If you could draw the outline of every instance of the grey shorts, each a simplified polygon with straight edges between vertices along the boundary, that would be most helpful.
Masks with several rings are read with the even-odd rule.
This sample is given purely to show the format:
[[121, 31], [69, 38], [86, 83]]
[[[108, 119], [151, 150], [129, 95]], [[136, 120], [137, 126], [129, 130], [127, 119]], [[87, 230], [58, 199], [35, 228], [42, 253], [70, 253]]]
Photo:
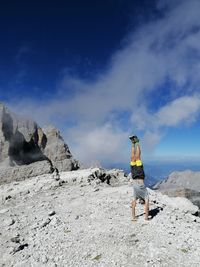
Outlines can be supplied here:
[[133, 199], [135, 200], [140, 199], [144, 199], [142, 200], [148, 201], [149, 199], [149, 195], [147, 190], [145, 186], [146, 185], [134, 183], [133, 186]]

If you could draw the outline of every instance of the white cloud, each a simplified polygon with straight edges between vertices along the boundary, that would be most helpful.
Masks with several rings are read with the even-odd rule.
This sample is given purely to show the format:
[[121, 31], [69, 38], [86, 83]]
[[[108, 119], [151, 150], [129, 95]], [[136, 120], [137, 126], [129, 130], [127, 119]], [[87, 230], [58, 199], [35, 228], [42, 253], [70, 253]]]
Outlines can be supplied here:
[[102, 126], [96, 126], [91, 127], [91, 125], [87, 126], [83, 124], [77, 128], [69, 132], [68, 136], [76, 140], [76, 145], [74, 151], [75, 155], [79, 155], [79, 159], [83, 162], [95, 162], [97, 159], [102, 162], [111, 161], [112, 158], [112, 163], [120, 163], [123, 157], [123, 161], [129, 160], [129, 156], [125, 152], [124, 148], [126, 145], [127, 134], [123, 132], [119, 129], [114, 128], [111, 124], [107, 123]]
[[182, 123], [189, 123], [187, 122], [193, 123], [196, 119], [199, 114], [200, 110], [200, 95], [196, 95], [179, 97], [163, 106], [156, 112], [150, 115], [145, 108], [140, 108], [137, 113], [133, 113], [132, 118], [132, 123], [138, 125], [138, 130], [145, 130], [152, 131], [152, 130], [156, 131], [163, 127], [173, 127], [178, 125]]
[[[9, 102], [13, 109], [34, 118], [42, 124], [49, 122], [53, 123], [62, 129], [66, 129], [65, 138], [73, 138], [72, 149], [78, 159], [80, 154], [87, 162], [102, 158], [111, 162], [117, 160], [125, 161], [125, 154], [129, 153], [125, 139], [131, 129], [137, 129], [144, 132], [144, 141], [152, 148], [162, 137], [162, 127], [174, 127], [189, 120], [195, 121], [199, 112], [199, 101], [200, 65], [199, 61], [200, 49], [200, 1], [196, 0], [176, 1], [160, 1], [159, 8], [166, 11], [165, 15], [161, 18], [142, 26], [128, 36], [124, 47], [114, 54], [105, 72], [101, 73], [91, 82], [86, 81], [66, 75], [58, 86], [58, 93], [55, 98], [44, 102], [25, 101]], [[158, 93], [162, 96], [159, 90], [168, 90], [168, 101], [160, 106], [153, 110], [154, 98]], [[132, 114], [131, 120], [127, 117], [121, 128], [117, 120], [111, 120], [111, 114], [115, 111], [119, 112], [123, 111]], [[163, 87], [167, 79], [172, 84], [171, 88]], [[68, 93], [69, 87], [73, 94], [69, 97]], [[63, 125], [69, 121], [73, 122], [70, 125]], [[126, 123], [126, 130], [122, 130]]]
[[183, 122], [183, 123], [188, 121], [190, 122], [194, 122], [196, 118], [196, 117], [199, 113], [200, 109], [200, 96], [185, 96], [177, 99], [173, 101], [159, 110], [155, 116], [157, 121], [158, 125], [163, 126], [175, 126]]

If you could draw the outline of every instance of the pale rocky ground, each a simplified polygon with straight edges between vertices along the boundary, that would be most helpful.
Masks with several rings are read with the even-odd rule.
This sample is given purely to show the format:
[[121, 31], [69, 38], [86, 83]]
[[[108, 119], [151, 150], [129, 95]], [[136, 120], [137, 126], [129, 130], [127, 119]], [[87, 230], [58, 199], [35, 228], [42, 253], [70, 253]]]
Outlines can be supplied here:
[[137, 204], [137, 210], [138, 218], [137, 222], [132, 222], [130, 205], [132, 193], [132, 188], [129, 183], [125, 184], [125, 179], [119, 171], [114, 171], [123, 182], [121, 185], [111, 186], [101, 182], [97, 177], [98, 169], [88, 169], [61, 173], [61, 180], [56, 181], [51, 174], [44, 175], [0, 186], [0, 266], [63, 266], [72, 267], [85, 266], [100, 266], [104, 267], [121, 266], [175, 266], [200, 266], [200, 218], [193, 215], [198, 210], [189, 200], [182, 198], [172, 198], [153, 191], [149, 189], [151, 214], [153, 218], [148, 221], [144, 220], [142, 204]]

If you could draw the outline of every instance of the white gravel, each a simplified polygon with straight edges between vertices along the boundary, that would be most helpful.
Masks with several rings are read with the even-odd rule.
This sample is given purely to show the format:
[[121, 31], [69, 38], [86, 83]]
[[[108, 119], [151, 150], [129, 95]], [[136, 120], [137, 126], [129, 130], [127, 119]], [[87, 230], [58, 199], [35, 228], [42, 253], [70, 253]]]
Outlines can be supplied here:
[[96, 169], [90, 169], [73, 172], [62, 172], [61, 177], [63, 183], [53, 180], [52, 175], [45, 175], [19, 182], [15, 182], [0, 186], [0, 266], [32, 266], [36, 267], [43, 266], [65, 266], [69, 267], [96, 266], [108, 267], [117, 266], [139, 266], [199, 266], [200, 260], [200, 218], [192, 215], [198, 209], [184, 198], [171, 198], [150, 190], [150, 207], [153, 218], [148, 221], [144, 220], [142, 204], [137, 205], [138, 220], [132, 223], [130, 205], [131, 201], [132, 189], [129, 184], [113, 187], [95, 180], [88, 182], [88, 177], [96, 171]]

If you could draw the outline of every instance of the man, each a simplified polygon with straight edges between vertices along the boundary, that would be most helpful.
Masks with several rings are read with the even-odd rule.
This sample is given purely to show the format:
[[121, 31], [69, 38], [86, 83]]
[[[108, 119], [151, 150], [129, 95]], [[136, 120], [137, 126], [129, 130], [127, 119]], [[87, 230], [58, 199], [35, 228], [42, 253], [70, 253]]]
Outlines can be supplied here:
[[132, 210], [132, 221], [136, 221], [136, 216], [135, 211], [136, 203], [137, 199], [144, 201], [144, 206], [145, 220], [148, 220], [149, 210], [149, 197], [148, 192], [144, 184], [145, 172], [144, 174], [143, 165], [141, 159], [141, 151], [138, 137], [136, 136], [130, 136], [129, 139], [130, 139], [132, 143], [131, 158], [130, 164], [131, 168], [131, 174], [133, 181], [133, 191]]

